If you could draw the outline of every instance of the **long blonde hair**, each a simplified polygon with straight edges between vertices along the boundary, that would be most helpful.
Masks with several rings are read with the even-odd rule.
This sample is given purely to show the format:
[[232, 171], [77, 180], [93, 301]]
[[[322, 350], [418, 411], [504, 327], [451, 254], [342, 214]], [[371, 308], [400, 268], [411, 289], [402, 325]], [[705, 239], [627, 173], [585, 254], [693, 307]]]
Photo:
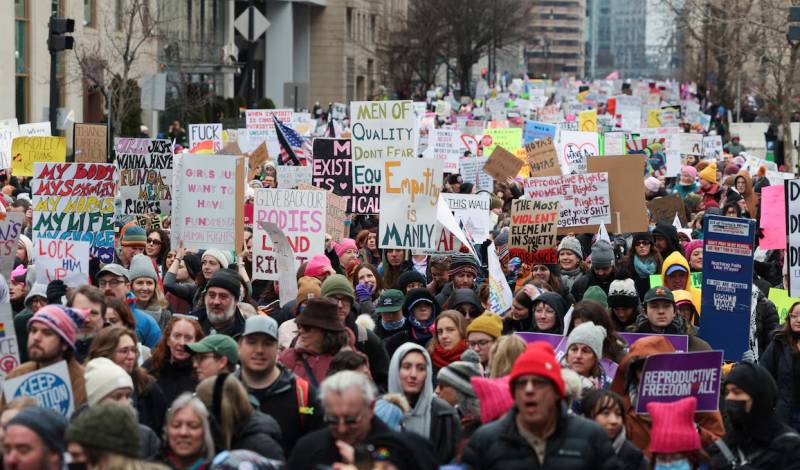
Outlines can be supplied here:
[[[196, 389], [196, 396], [205, 404], [213, 418], [217, 421], [225, 449], [230, 450], [234, 436], [238, 428], [249, 419], [254, 411], [246, 389], [236, 377], [230, 374], [221, 374], [205, 379], [199, 383]], [[218, 410], [214, 406], [214, 390], [219, 379], [224, 381], [219, 399]]]
[[514, 363], [519, 356], [523, 353], [526, 347], [525, 340], [514, 334], [500, 336], [491, 349], [489, 369], [491, 378], [502, 377], [510, 373]]

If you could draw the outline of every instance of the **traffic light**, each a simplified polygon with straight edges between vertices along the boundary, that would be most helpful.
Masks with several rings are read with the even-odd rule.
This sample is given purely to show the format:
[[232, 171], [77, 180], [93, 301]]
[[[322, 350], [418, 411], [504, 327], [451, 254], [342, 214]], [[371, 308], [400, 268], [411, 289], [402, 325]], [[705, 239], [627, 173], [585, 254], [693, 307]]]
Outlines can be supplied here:
[[71, 49], [73, 49], [74, 43], [74, 38], [66, 33], [73, 33], [75, 23], [73, 19], [51, 17], [49, 23], [48, 49], [52, 52], [56, 52]]

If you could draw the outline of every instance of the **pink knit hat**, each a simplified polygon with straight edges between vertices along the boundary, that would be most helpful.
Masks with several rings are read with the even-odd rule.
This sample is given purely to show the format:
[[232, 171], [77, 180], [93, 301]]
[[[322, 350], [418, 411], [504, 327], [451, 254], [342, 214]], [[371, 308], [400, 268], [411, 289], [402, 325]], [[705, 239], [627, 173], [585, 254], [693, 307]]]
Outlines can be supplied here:
[[89, 313], [87, 309], [72, 308], [61, 305], [50, 304], [39, 309], [29, 320], [27, 324], [28, 330], [33, 322], [41, 322], [53, 330], [73, 349], [74, 349], [79, 327], [83, 324]]
[[341, 257], [346, 251], [351, 250], [357, 251], [357, 246], [355, 240], [348, 238], [343, 238], [340, 244], [335, 242], [334, 249], [338, 257], [342, 258]]
[[644, 182], [645, 187], [648, 191], [653, 192], [658, 192], [661, 186], [661, 182], [656, 178], [651, 176], [647, 178]]
[[480, 401], [480, 415], [481, 423], [484, 424], [495, 420], [499, 418], [513, 407], [514, 403], [513, 397], [508, 391], [510, 387], [510, 375], [498, 378], [471, 377], [470, 382], [477, 397]]
[[693, 180], [697, 178], [697, 171], [695, 167], [688, 165], [686, 165], [681, 168], [681, 172], [684, 173], [684, 172], [692, 176]]
[[703, 249], [703, 240], [697, 239], [698, 240], [693, 240], [689, 242], [684, 245], [684, 251], [687, 259], [691, 257], [691, 253], [698, 248]]
[[317, 277], [327, 274], [332, 274], [333, 271], [331, 263], [328, 257], [323, 254], [319, 254], [312, 257], [308, 262], [305, 269], [304, 276]]
[[651, 402], [647, 404], [647, 410], [652, 419], [652, 424], [650, 444], [650, 452], [664, 454], [695, 451], [701, 449], [701, 440], [695, 425], [694, 418], [697, 402], [696, 398], [691, 396], [671, 403], [661, 403]]

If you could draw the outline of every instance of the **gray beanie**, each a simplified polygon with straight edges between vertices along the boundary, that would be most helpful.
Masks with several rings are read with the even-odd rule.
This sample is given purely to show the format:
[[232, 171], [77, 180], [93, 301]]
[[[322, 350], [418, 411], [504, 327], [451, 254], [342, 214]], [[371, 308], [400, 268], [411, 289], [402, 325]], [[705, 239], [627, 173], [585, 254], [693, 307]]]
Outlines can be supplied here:
[[559, 245], [557, 250], [559, 253], [563, 250], [568, 250], [573, 252], [581, 259], [583, 259], [582, 247], [580, 241], [576, 237], [572, 236], [568, 236], [563, 238]]
[[460, 361], [456, 361], [439, 370], [437, 377], [437, 382], [453, 388], [468, 398], [475, 398], [477, 397], [471, 383], [471, 377], [481, 377], [480, 362], [480, 358], [473, 350], [467, 349], [462, 355]]
[[40, 283], [34, 283], [29, 292], [25, 298], [24, 304], [26, 308], [32, 309], [31, 305], [34, 298], [37, 297], [41, 297], [47, 300], [47, 285]]
[[152, 259], [148, 256], [143, 254], [137, 254], [132, 258], [129, 270], [130, 280], [131, 282], [139, 278], [149, 278], [158, 283], [157, 273], [153, 265]]
[[598, 361], [603, 357], [602, 353], [603, 349], [603, 342], [607, 335], [607, 333], [604, 327], [596, 325], [592, 322], [585, 322], [574, 328], [568, 337], [567, 344], [567, 351], [572, 344], [584, 344], [591, 348], [595, 354]]
[[22, 410], [8, 422], [7, 427], [14, 425], [18, 425], [26, 427], [38, 435], [49, 449], [62, 453], [66, 451], [66, 443], [64, 438], [64, 434], [68, 424], [66, 419], [59, 413], [51, 409], [36, 406], [25, 408]]
[[615, 262], [614, 252], [612, 246], [606, 240], [599, 240], [592, 246], [591, 257], [591, 263], [593, 267], [605, 268], [614, 266]]

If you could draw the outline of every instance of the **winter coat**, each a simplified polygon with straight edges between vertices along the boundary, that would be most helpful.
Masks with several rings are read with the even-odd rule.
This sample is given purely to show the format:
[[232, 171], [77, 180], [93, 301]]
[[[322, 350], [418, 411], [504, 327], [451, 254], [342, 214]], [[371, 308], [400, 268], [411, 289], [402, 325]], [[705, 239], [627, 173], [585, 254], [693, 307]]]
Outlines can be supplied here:
[[359, 313], [352, 309], [345, 321], [345, 326], [348, 327], [355, 337], [355, 350], [365, 355], [368, 359], [370, 370], [373, 380], [380, 390], [385, 390], [388, 376], [389, 357], [381, 339], [372, 331], [360, 325], [356, 324], [355, 320]]
[[683, 256], [684, 254], [682, 246], [679, 239], [677, 229], [670, 223], [658, 222], [652, 232], [653, 235], [660, 235], [666, 239], [668, 243], [668, 248], [663, 252], [661, 254], [665, 261], [663, 265], [666, 265], [666, 260], [668, 256], [677, 251]]
[[[85, 385], [84, 368], [74, 357], [66, 361], [71, 384], [73, 397], [73, 404], [76, 409], [87, 402], [87, 394]], [[12, 370], [5, 376], [5, 380], [9, 380], [38, 370], [41, 366], [36, 362], [30, 361], [21, 364]], [[4, 395], [0, 400], [0, 414], [4, 410], [8, 402]]]
[[[662, 264], [661, 277], [662, 285], [666, 287], [666, 273], [670, 267], [677, 265], [684, 267], [688, 273], [692, 272], [686, 259], [681, 253], [673, 252], [666, 258]], [[692, 287], [691, 282], [691, 274], [687, 278], [685, 285], [682, 289], [688, 291], [692, 296], [692, 303], [699, 315], [701, 313], [701, 299], [702, 297], [700, 289]]]
[[579, 469], [583, 470], [596, 469], [608, 470], [621, 468], [619, 460], [615, 455], [610, 440], [604, 430], [595, 422], [568, 413], [566, 405], [562, 404], [556, 429], [547, 440], [544, 463], [540, 464], [534, 451], [528, 442], [520, 434], [516, 424], [517, 410], [516, 406], [504, 417], [481, 427], [474, 433], [462, 455], [462, 463], [469, 469], [479, 470], [552, 469], [566, 470]]
[[[628, 439], [638, 448], [643, 450], [646, 457], [650, 458], [651, 454], [649, 448], [652, 422], [648, 416], [637, 414], [634, 404], [628, 391], [634, 380], [633, 374], [628, 373], [632, 363], [643, 360], [650, 355], [662, 353], [670, 353], [676, 351], [671, 343], [662, 336], [651, 336], [637, 340], [631, 347], [628, 353], [620, 363], [610, 389], [623, 397], [624, 415], [624, 423]], [[706, 446], [723, 435], [725, 432], [720, 412], [696, 412], [695, 419], [703, 446]]]
[[615, 279], [613, 275], [606, 279], [599, 279], [595, 274], [594, 270], [590, 269], [586, 274], [575, 281], [570, 292], [573, 298], [576, 303], [582, 300], [585, 292], [590, 287], [595, 285], [599, 286], [607, 296], [611, 282]]
[[169, 360], [164, 364], [160, 370], [153, 370], [150, 363], [145, 363], [144, 368], [152, 375], [156, 378], [156, 382], [160, 388], [163, 394], [165, 402], [169, 405], [181, 394], [185, 392], [194, 392], [198, 382], [194, 370], [192, 360], [187, 360], [174, 362]]
[[766, 350], [773, 340], [775, 333], [780, 328], [779, 319], [779, 315], [776, 306], [758, 289], [755, 309], [756, 327], [755, 336], [758, 340], [758, 345], [759, 357], [764, 354]]
[[279, 442], [281, 438], [281, 429], [274, 418], [255, 409], [245, 423], [238, 429], [233, 437], [231, 444], [231, 450], [237, 450], [241, 449], [253, 451], [269, 459], [284, 460], [284, 454]]
[[791, 346], [782, 335], [776, 335], [775, 339], [771, 342], [764, 353], [759, 356], [759, 364], [769, 371], [777, 384], [778, 391], [775, 412], [778, 418], [785, 424], [790, 424], [794, 413], [800, 412], [800, 352], [791, 350]]
[[190, 315], [195, 317], [200, 324], [205, 335], [216, 334], [223, 334], [231, 337], [232, 338], [238, 338], [239, 335], [244, 332], [245, 318], [237, 306], [234, 313], [234, 321], [221, 330], [216, 330], [211, 323], [208, 317], [205, 306], [190, 313]]
[[[296, 375], [317, 386], [323, 382], [335, 354], [316, 354], [307, 350], [293, 347], [282, 351], [279, 356], [279, 362]], [[308, 368], [313, 373], [312, 377], [308, 372]]]
[[629, 332], [639, 333], [660, 334], [664, 334], [687, 335], [689, 352], [704, 351], [710, 351], [712, 348], [708, 343], [697, 336], [694, 326], [690, 324], [682, 317], [676, 314], [671, 324], [664, 329], [658, 330], [652, 326], [646, 316], [642, 313], [636, 319], [635, 326], [627, 328]]
[[694, 182], [688, 185], [684, 185], [679, 182], [674, 185], [673, 192], [679, 195], [681, 199], [685, 199], [688, 195], [697, 191], [699, 187], [698, 183]]
[[626, 440], [616, 455], [620, 462], [622, 470], [648, 470], [648, 460], [644, 456], [641, 450], [637, 448], [628, 440]]
[[140, 423], [152, 429], [161, 431], [164, 426], [164, 422], [167, 410], [172, 403], [167, 401], [164, 394], [154, 377], [148, 376], [148, 383], [142, 391], [135, 390], [131, 397], [133, 405], [137, 412]]

